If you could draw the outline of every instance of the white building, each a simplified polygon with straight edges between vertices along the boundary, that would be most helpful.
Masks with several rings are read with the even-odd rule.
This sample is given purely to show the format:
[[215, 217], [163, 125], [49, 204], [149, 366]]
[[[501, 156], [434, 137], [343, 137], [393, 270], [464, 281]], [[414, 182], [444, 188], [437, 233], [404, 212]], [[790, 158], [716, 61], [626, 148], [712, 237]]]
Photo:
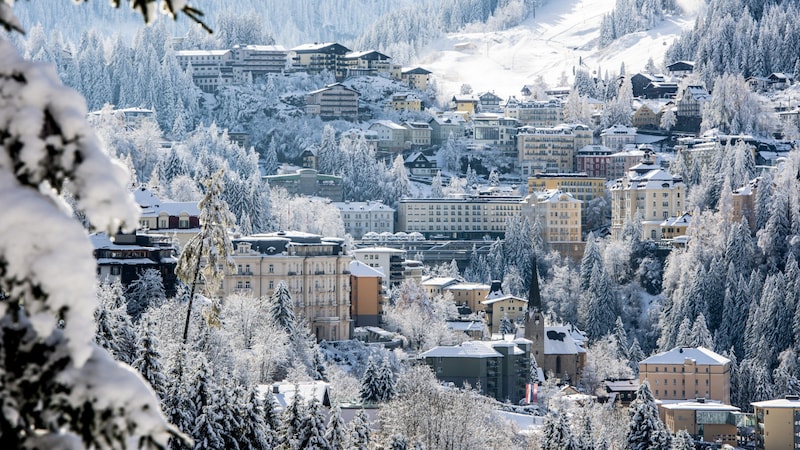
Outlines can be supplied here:
[[422, 265], [420, 262], [406, 259], [407, 251], [393, 248], [375, 246], [377, 247], [366, 247], [353, 250], [352, 253], [355, 259], [373, 268], [377, 269], [384, 274], [384, 285], [389, 287], [398, 285], [407, 279], [412, 279], [419, 283], [422, 276]]
[[603, 145], [614, 150], [621, 150], [628, 144], [636, 144], [636, 135], [637, 131], [636, 128], [618, 124], [606, 129], [601, 132], [601, 141]]
[[355, 239], [361, 239], [367, 232], [374, 232], [378, 233], [387, 232], [394, 233], [394, 216], [395, 210], [379, 201], [357, 202], [347, 202], [337, 202], [331, 203], [340, 211], [344, 224], [345, 232], [349, 234]]

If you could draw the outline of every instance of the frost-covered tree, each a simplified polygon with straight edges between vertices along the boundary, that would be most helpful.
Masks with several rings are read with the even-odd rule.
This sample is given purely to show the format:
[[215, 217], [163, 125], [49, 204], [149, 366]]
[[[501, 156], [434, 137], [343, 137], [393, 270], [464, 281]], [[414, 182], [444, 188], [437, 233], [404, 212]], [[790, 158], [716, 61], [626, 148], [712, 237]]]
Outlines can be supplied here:
[[151, 324], [146, 324], [142, 330], [140, 339], [137, 346], [137, 356], [132, 365], [134, 369], [138, 370], [149, 384], [160, 399], [164, 399], [167, 392], [167, 384], [166, 377], [162, 363], [162, 358], [158, 346], [158, 341], [153, 331]]
[[326, 450], [331, 447], [325, 436], [326, 432], [325, 418], [320, 401], [314, 395], [310, 400], [306, 409], [306, 413], [303, 418], [302, 423], [298, 438], [297, 448], [313, 450]]
[[[117, 364], [95, 341], [93, 315], [96, 305], [95, 265], [91, 245], [82, 226], [72, 216], [60, 195], [69, 191], [94, 227], [112, 233], [122, 226], [128, 231], [137, 225], [138, 208], [126, 188], [126, 177], [121, 165], [110, 162], [86, 120], [86, 100], [60, 83], [53, 66], [23, 60], [6, 37], [0, 39], [0, 136], [0, 202], [4, 212], [0, 227], [7, 239], [0, 243], [1, 264], [0, 289], [4, 294], [0, 316], [0, 336], [4, 342], [0, 362], [0, 398], [5, 406], [0, 414], [0, 433], [5, 448], [102, 448], [123, 447], [134, 441], [147, 448], [164, 447], [172, 429], [161, 414], [157, 400], [138, 374]], [[0, 6], [0, 25], [7, 30], [22, 30], [8, 3]]]
[[713, 94], [710, 100], [703, 110], [702, 130], [719, 129], [720, 132], [728, 134], [751, 134], [767, 136], [770, 130], [770, 122], [766, 113], [763, 109], [758, 95], [749, 89], [744, 77], [734, 74], [725, 74], [715, 80]]
[[432, 180], [431, 185], [430, 198], [444, 198], [444, 192], [443, 188], [442, 181], [441, 171], [437, 171]]
[[650, 389], [649, 383], [646, 379], [637, 390], [636, 399], [631, 404], [629, 409], [630, 413], [630, 417], [626, 439], [628, 448], [632, 450], [644, 450], [654, 448], [669, 448], [670, 442], [669, 433], [659, 418], [658, 411], [654, 398]]
[[332, 408], [329, 418], [325, 434], [325, 437], [331, 450], [346, 450], [347, 438], [347, 429], [341, 415], [341, 409], [337, 406]]
[[[206, 194], [198, 205], [200, 209], [200, 231], [189, 240], [182, 250], [176, 269], [177, 277], [190, 286], [190, 291], [186, 319], [183, 332], [183, 340], [187, 343], [189, 326], [196, 285], [202, 281], [206, 291], [207, 296], [213, 298], [220, 283], [224, 277], [225, 272], [234, 270], [235, 266], [231, 257], [233, 248], [228, 231], [234, 224], [234, 219], [222, 197], [223, 187], [222, 178], [224, 173], [221, 169], [213, 175], [206, 183]], [[217, 308], [212, 307], [211, 320], [217, 314], [212, 311]]]
[[349, 448], [355, 450], [367, 450], [369, 447], [371, 436], [368, 417], [363, 409], [362, 409], [357, 412], [355, 416], [351, 421], [349, 428]]
[[296, 319], [294, 311], [293, 301], [287, 285], [285, 281], [279, 281], [277, 286], [271, 297], [269, 310], [269, 314], [273, 322], [279, 326], [285, 333], [291, 336], [296, 334]]
[[369, 403], [378, 402], [381, 395], [379, 392], [378, 379], [378, 367], [374, 360], [370, 358], [365, 371], [361, 378], [360, 396], [363, 401]]
[[505, 337], [507, 335], [514, 336], [516, 332], [516, 328], [513, 323], [508, 317], [509, 316], [505, 315], [501, 319], [499, 330], [500, 334]]
[[677, 118], [675, 112], [673, 108], [666, 108], [661, 117], [660, 123], [660, 127], [668, 132], [670, 132], [674, 128], [677, 123]]
[[696, 317], [690, 333], [689, 342], [689, 346], [694, 347], [704, 347], [708, 349], [712, 349], [714, 348], [712, 336], [706, 325], [705, 317], [702, 313]]
[[556, 413], [549, 415], [545, 421], [541, 443], [541, 450], [577, 450], [578, 448], [568, 424], [566, 415], [562, 410]]
[[134, 322], [138, 322], [140, 316], [151, 304], [157, 305], [166, 299], [162, 276], [159, 269], [146, 269], [140, 273], [139, 277], [130, 284], [126, 294], [128, 313]]
[[96, 340], [97, 344], [106, 349], [117, 360], [128, 364], [132, 363], [136, 356], [137, 346], [137, 335], [127, 310], [127, 303], [124, 293], [124, 289], [118, 279], [110, 283], [102, 283], [98, 286], [97, 295], [99, 306], [95, 312]]
[[694, 441], [688, 431], [684, 429], [678, 431], [675, 435], [672, 440], [672, 445], [671, 449], [676, 450], [692, 450], [696, 449]]

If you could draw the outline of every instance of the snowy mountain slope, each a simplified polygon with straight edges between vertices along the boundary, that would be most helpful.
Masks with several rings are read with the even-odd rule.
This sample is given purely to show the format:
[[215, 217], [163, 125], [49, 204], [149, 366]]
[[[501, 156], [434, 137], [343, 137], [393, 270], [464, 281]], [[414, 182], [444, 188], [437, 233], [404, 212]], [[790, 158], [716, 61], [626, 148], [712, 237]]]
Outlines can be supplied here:
[[702, 0], [684, 0], [680, 3], [686, 12], [680, 16], [669, 16], [653, 30], [626, 35], [603, 49], [596, 48], [603, 16], [612, 10], [615, 2], [608, 0], [552, 0], [536, 11], [536, 15], [519, 26], [500, 32], [454, 32], [434, 43], [430, 51], [419, 58], [418, 64], [433, 72], [442, 100], [459, 92], [461, 84], [469, 84], [475, 92], [492, 90], [503, 98], [518, 94], [523, 85], [532, 83], [540, 75], [551, 86], [555, 86], [564, 72], [572, 82], [573, 70], [582, 67], [591, 73], [599, 69], [603, 72], [617, 73], [622, 62], [630, 72], [641, 70], [651, 56], [657, 65], [661, 64], [666, 47], [684, 30], [692, 26]]

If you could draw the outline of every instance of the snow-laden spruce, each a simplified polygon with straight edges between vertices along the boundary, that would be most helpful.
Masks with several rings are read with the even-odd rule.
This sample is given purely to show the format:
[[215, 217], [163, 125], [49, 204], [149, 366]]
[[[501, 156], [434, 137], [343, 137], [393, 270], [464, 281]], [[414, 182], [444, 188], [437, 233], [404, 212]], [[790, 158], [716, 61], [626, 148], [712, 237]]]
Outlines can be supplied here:
[[114, 361], [109, 354], [94, 342], [94, 311], [97, 307], [94, 257], [88, 235], [59, 195], [69, 191], [94, 228], [115, 233], [121, 226], [129, 230], [137, 224], [138, 208], [126, 186], [127, 178], [123, 166], [111, 162], [86, 121], [86, 105], [81, 96], [61, 84], [52, 66], [24, 61], [7, 40], [0, 40], [0, 173], [0, 235], [6, 237], [0, 241], [0, 289], [6, 298], [0, 305], [0, 335], [3, 345], [0, 355], [0, 394], [4, 406], [0, 415], [0, 436], [4, 448], [112, 448], [139, 447], [163, 449], [172, 430], [160, 412], [158, 402], [152, 391], [135, 371]]

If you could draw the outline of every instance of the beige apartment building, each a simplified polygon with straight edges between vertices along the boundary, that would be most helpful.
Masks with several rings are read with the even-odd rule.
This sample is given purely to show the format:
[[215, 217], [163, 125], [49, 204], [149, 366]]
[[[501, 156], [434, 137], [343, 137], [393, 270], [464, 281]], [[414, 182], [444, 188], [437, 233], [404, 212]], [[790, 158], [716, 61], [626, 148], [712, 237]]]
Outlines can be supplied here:
[[540, 127], [553, 127], [559, 124], [563, 123], [563, 102], [559, 100], [535, 101], [519, 101], [513, 97], [505, 104], [504, 113], [506, 117], [514, 118], [518, 120], [521, 126]]
[[349, 234], [355, 239], [361, 239], [365, 234], [370, 232], [381, 233], [386, 232], [393, 233], [394, 229], [394, 216], [395, 210], [389, 206], [384, 204], [380, 201], [354, 202], [344, 201], [331, 203], [340, 211], [344, 225], [345, 232]]
[[523, 175], [533, 175], [537, 173], [565, 173], [574, 172], [576, 151], [592, 143], [592, 130], [583, 125], [560, 125], [552, 127], [544, 128], [528, 127], [520, 128], [516, 138], [518, 164]]
[[353, 120], [357, 119], [358, 115], [358, 100], [359, 96], [358, 92], [339, 83], [335, 83], [322, 88], [308, 93], [305, 97], [305, 112], [310, 115], [318, 115], [324, 120], [348, 119]]
[[586, 208], [590, 201], [600, 197], [604, 197], [606, 192], [606, 182], [605, 178], [601, 177], [590, 176], [585, 173], [561, 173], [559, 174], [537, 174], [528, 178], [528, 192], [548, 190], [556, 190], [566, 192], [570, 194], [576, 199], [582, 201], [582, 224], [585, 219], [586, 212]]
[[505, 220], [517, 214], [522, 210], [524, 200], [520, 196], [507, 193], [483, 192], [476, 195], [466, 195], [458, 197], [418, 199], [403, 198], [398, 202], [396, 231], [419, 232], [427, 238], [482, 239], [485, 235], [494, 238], [505, 238]]
[[582, 207], [583, 202], [576, 199], [569, 193], [553, 189], [554, 190], [537, 191], [528, 196], [528, 207], [532, 208], [532, 214], [531, 219], [536, 218], [542, 227], [542, 237], [551, 249], [561, 252], [564, 256], [581, 257], [584, 249], [581, 237]]
[[661, 239], [661, 223], [669, 217], [678, 217], [682, 215], [686, 206], [686, 187], [681, 177], [673, 175], [654, 163], [652, 152], [646, 150], [641, 163], [631, 168], [625, 177], [618, 179], [614, 185], [610, 188], [612, 201], [612, 232], [615, 237], [619, 236], [626, 221], [633, 221], [638, 211], [641, 216], [642, 222], [642, 239], [657, 241]]
[[776, 399], [751, 403], [754, 408], [756, 423], [755, 431], [756, 437], [756, 449], [762, 450], [795, 449], [800, 449], [800, 397], [793, 395], [788, 395], [783, 399]]
[[473, 312], [485, 309], [485, 305], [481, 304], [488, 294], [490, 289], [489, 285], [477, 283], [462, 283], [464, 282], [446, 286], [443, 290], [451, 294], [456, 305], [465, 305]]
[[649, 381], [654, 397], [660, 400], [676, 400], [697, 399], [701, 398], [719, 401], [726, 404], [730, 404], [730, 379], [731, 361], [724, 357], [708, 349], [701, 347], [677, 347], [669, 351], [659, 353], [643, 360], [639, 364], [639, 376], [640, 382]]
[[222, 286], [224, 295], [238, 293], [259, 297], [270, 297], [280, 281], [285, 281], [292, 296], [296, 315], [305, 319], [318, 340], [349, 340], [350, 318], [350, 263], [353, 258], [347, 254], [347, 248], [342, 239], [322, 237], [318, 235], [291, 231], [271, 233], [259, 234], [233, 239], [234, 251], [232, 257], [237, 270], [226, 275]]

